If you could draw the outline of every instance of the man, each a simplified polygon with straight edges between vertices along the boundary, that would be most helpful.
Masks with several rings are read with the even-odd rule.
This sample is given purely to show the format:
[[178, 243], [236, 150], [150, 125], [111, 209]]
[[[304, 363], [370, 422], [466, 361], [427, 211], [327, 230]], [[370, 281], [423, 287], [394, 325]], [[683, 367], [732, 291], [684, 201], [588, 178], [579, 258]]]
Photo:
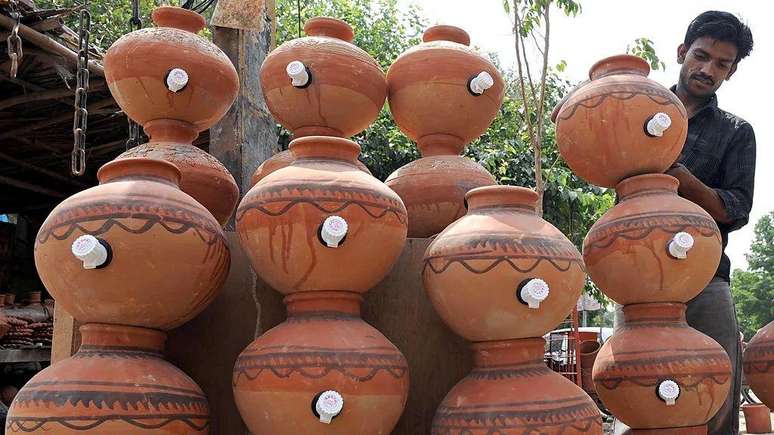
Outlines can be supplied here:
[[[724, 250], [727, 244], [729, 233], [747, 224], [753, 197], [756, 146], [753, 129], [746, 121], [719, 108], [716, 92], [736, 71], [740, 60], [748, 56], [753, 46], [751, 30], [731, 13], [716, 11], [707, 11], [695, 18], [688, 27], [684, 41], [677, 49], [677, 62], [682, 65], [678, 83], [672, 89], [687, 109], [689, 120], [687, 139], [681, 156], [667, 172], [680, 181], [679, 194], [702, 207], [715, 219], [721, 231]], [[710, 435], [737, 435], [738, 426], [741, 368], [741, 353], [736, 314], [730, 290], [730, 260], [724, 252], [716, 274], [707, 287], [696, 297], [688, 302], [687, 317], [689, 325], [716, 340], [726, 351], [730, 357], [734, 373], [732, 387], [727, 400], [708, 426]]]

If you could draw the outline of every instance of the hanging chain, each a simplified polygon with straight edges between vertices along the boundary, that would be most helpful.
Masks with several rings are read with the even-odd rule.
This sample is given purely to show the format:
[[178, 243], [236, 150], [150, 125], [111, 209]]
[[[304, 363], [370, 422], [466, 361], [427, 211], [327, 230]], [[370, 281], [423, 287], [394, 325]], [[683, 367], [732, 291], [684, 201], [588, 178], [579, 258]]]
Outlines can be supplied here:
[[77, 61], [77, 70], [76, 77], [77, 87], [75, 93], [75, 112], [73, 124], [74, 146], [71, 157], [71, 170], [74, 175], [83, 175], [86, 168], [86, 156], [85, 152], [86, 142], [86, 136], [88, 112], [87, 107], [87, 95], [89, 87], [89, 71], [88, 67], [89, 57], [89, 43], [91, 23], [90, 5], [89, 0], [85, 0], [84, 4], [80, 11], [79, 46]]
[[[126, 151], [140, 144], [140, 130], [139, 125], [127, 116], [128, 124], [129, 137], [125, 145]], [[142, 22], [140, 10], [139, 0], [131, 0], [132, 8], [132, 16], [129, 20], [129, 33], [142, 28]]]
[[22, 41], [18, 34], [20, 23], [21, 15], [18, 9], [17, 0], [9, 0], [10, 12], [10, 16], [15, 22], [12, 30], [6, 41], [7, 43], [7, 52], [11, 62], [10, 69], [10, 77], [15, 79], [17, 75], [19, 65], [23, 56], [23, 52]]

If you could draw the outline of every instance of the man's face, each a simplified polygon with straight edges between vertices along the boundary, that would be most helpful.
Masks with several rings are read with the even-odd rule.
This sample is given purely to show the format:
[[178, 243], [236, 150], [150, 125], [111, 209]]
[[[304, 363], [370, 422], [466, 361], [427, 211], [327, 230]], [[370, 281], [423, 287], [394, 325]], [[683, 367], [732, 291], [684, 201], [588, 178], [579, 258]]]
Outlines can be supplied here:
[[736, 69], [736, 58], [738, 50], [732, 42], [719, 41], [708, 36], [704, 36], [695, 40], [689, 48], [682, 44], [678, 47], [678, 63], [682, 65], [680, 73], [680, 84], [692, 97], [705, 98], [716, 92], [724, 81], [729, 79]]

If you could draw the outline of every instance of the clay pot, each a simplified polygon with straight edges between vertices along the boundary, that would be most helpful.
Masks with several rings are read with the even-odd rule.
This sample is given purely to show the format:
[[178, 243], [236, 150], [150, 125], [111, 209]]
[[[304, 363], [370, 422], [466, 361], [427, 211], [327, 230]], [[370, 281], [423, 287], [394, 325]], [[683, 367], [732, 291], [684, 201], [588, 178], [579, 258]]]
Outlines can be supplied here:
[[[291, 151], [289, 150], [285, 150], [273, 155], [262, 163], [256, 170], [251, 178], [251, 188], [259, 181], [271, 173], [277, 170], [290, 165], [295, 159]], [[369, 169], [361, 161], [357, 160], [355, 163], [358, 168], [359, 169], [369, 175], [372, 175]]]
[[76, 354], [49, 367], [38, 373], [19, 391], [10, 408], [6, 422], [6, 433], [75, 435], [98, 434], [142, 435], [149, 434], [207, 434], [209, 429], [209, 410], [206, 397], [194, 381], [181, 371], [163, 359], [162, 352], [166, 334], [155, 330], [116, 325], [88, 324], [81, 327], [82, 345]]
[[[157, 27], [138, 30], [124, 36], [114, 43], [105, 55], [105, 77], [115, 101], [129, 117], [143, 126], [151, 142], [130, 150], [118, 158], [145, 157], [170, 161], [182, 171], [181, 188], [205, 206], [222, 223], [227, 222], [239, 200], [239, 190], [231, 174], [218, 160], [191, 145], [201, 131], [207, 130], [223, 117], [235, 100], [239, 87], [239, 77], [229, 58], [214, 44], [196, 35], [206, 24], [202, 16], [192, 11], [164, 5], [154, 10], [152, 17]], [[179, 81], [180, 89], [170, 86], [168, 82], [178, 76], [176, 68], [185, 71], [188, 80]]]
[[[647, 174], [626, 179], [615, 186], [620, 202], [592, 226], [584, 241], [583, 256], [590, 277], [605, 294], [620, 304], [655, 302], [686, 302], [698, 294], [713, 279], [722, 251], [722, 240], [717, 226], [712, 217], [699, 206], [677, 195], [678, 181], [673, 177], [662, 174]], [[686, 240], [690, 241], [691, 248], [685, 252]], [[637, 279], [637, 285], [632, 285], [632, 277]]]
[[[620, 55], [606, 58], [593, 65], [589, 74], [591, 81], [576, 90], [563, 104], [556, 118], [556, 137], [560, 152], [567, 163], [576, 174], [593, 184], [606, 187], [613, 187], [624, 178], [647, 173], [662, 173], [678, 158], [685, 142], [687, 131], [687, 114], [682, 102], [669, 90], [647, 78], [650, 68], [646, 61], [636, 56]], [[668, 123], [672, 124], [661, 132]]]
[[[374, 286], [387, 274], [399, 255], [405, 242], [407, 222], [405, 207], [398, 196], [381, 182], [360, 170], [356, 164], [360, 148], [356, 143], [342, 138], [311, 136], [292, 141], [290, 145], [295, 161], [263, 178], [246, 194], [237, 211], [237, 228], [241, 242], [256, 272], [274, 289], [285, 294], [301, 291], [326, 290], [344, 290], [362, 293]], [[347, 265], [347, 273], [336, 273], [343, 265]]]
[[[606, 407], [619, 419], [633, 429], [652, 429], [702, 426], [714, 416], [725, 400], [731, 385], [731, 365], [727, 354], [719, 344], [709, 337], [688, 326], [685, 319], [685, 305], [673, 303], [651, 303], [624, 306], [624, 323], [602, 347], [597, 356], [592, 375], [598, 395]], [[669, 401], [676, 396], [674, 402]]]
[[[205, 208], [178, 188], [180, 173], [174, 165], [160, 160], [136, 158], [117, 160], [106, 164], [97, 172], [101, 184], [68, 198], [54, 209], [40, 228], [35, 245], [35, 263], [42, 282], [61, 307], [81, 322], [112, 323], [170, 330], [194, 317], [215, 297], [224, 282], [230, 266], [230, 252], [220, 225]], [[91, 264], [74, 256], [73, 243], [83, 235], [94, 236], [104, 249], [104, 262]], [[89, 255], [99, 251], [95, 246]]]
[[495, 178], [480, 165], [471, 159], [457, 155], [434, 155], [413, 161], [393, 172], [384, 183], [400, 196], [406, 206], [409, 218], [408, 237], [429, 237], [438, 233], [466, 213], [464, 198], [467, 192], [474, 188], [496, 184]]
[[746, 346], [743, 356], [743, 369], [745, 378], [755, 394], [760, 400], [770, 408], [774, 408], [774, 320], [758, 331]]
[[[150, 133], [151, 137], [151, 142], [134, 147], [119, 155], [116, 159], [135, 158], [149, 158], [167, 161], [176, 165], [181, 172], [180, 188], [199, 202], [212, 214], [221, 225], [225, 225], [233, 214], [239, 200], [239, 189], [232, 175], [218, 159], [189, 143], [177, 142], [173, 139], [167, 139], [163, 135]], [[146, 126], [146, 132], [153, 132], [158, 123], [150, 127]], [[189, 137], [181, 140], [187, 142]]]
[[746, 433], [749, 434], [768, 434], [772, 432], [771, 415], [771, 411], [766, 405], [760, 404], [745, 404], [740, 407], [744, 413]]
[[[499, 340], [515, 338], [539, 337], [549, 331], [564, 319], [576, 304], [584, 284], [585, 275], [580, 254], [572, 243], [555, 227], [538, 217], [535, 211], [537, 194], [529, 189], [510, 186], [490, 186], [471, 190], [467, 195], [468, 214], [453, 223], [433, 240], [425, 253], [423, 275], [424, 286], [436, 310], [447, 325], [456, 333], [472, 341]], [[527, 304], [534, 297], [544, 297], [547, 285], [547, 297], [532, 308]]]
[[[496, 67], [488, 60], [469, 47], [470, 39], [464, 30], [451, 26], [434, 26], [426, 30], [423, 36], [423, 43], [411, 48], [399, 56], [387, 72], [389, 106], [396, 123], [404, 134], [417, 143], [424, 156], [426, 147], [431, 146], [445, 149], [444, 154], [459, 155], [466, 145], [485, 132], [497, 114], [504, 96], [505, 85]], [[472, 80], [482, 73], [488, 74], [491, 87], [478, 88], [481, 79]]]
[[[307, 21], [303, 29], [308, 36], [288, 41], [279, 46], [266, 57], [260, 72], [261, 87], [269, 110], [277, 121], [293, 133], [295, 138], [315, 135], [349, 137], [363, 131], [377, 118], [386, 98], [387, 88], [384, 72], [369, 54], [352, 44], [354, 32], [348, 24], [340, 20], [318, 16]], [[288, 70], [293, 70], [293, 65], [298, 67], [295, 72], [303, 76], [293, 79]]]
[[[258, 338], [241, 353], [236, 362], [233, 375], [234, 398], [241, 415], [253, 435], [336, 434], [389, 434], [398, 421], [406, 402], [409, 385], [408, 365], [401, 352], [378, 331], [359, 318], [361, 295], [349, 292], [304, 292], [285, 297], [289, 319]], [[334, 391], [343, 401], [343, 408], [326, 424], [322, 422], [316, 403], [327, 391]]]
[[543, 361], [545, 341], [541, 337], [515, 340], [474, 343], [475, 361], [473, 371], [450, 391], [441, 404], [433, 420], [432, 435], [476, 435], [495, 434], [510, 435], [533, 434], [558, 435], [593, 434], [602, 435], [602, 421], [596, 404], [577, 386], [559, 374], [549, 369]]
[[592, 369], [601, 345], [595, 340], [587, 340], [580, 343], [581, 375], [581, 385], [584, 390], [590, 392], [595, 392], [595, 389], [592, 377]]

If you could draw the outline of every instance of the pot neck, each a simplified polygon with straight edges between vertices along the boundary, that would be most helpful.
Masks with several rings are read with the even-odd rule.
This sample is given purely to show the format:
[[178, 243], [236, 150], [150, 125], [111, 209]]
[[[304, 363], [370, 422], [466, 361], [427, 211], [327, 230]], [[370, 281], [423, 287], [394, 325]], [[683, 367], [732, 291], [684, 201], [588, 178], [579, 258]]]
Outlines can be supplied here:
[[149, 137], [149, 142], [162, 144], [166, 143], [183, 144], [192, 144], [199, 134], [198, 130], [195, 125], [184, 121], [169, 119], [159, 119], [144, 123], [143, 129]]
[[97, 174], [100, 184], [103, 184], [129, 178], [150, 178], [156, 181], [169, 184], [178, 187], [181, 177], [181, 172], [174, 164], [161, 160], [139, 157], [141, 158], [128, 158], [111, 161], [101, 167]]
[[536, 213], [536, 208], [538, 197], [537, 193], [530, 189], [516, 186], [508, 186], [496, 185], [494, 186], [486, 186], [473, 189], [468, 192], [465, 197], [469, 211], [491, 208], [495, 208], [512, 209], [529, 213]]
[[545, 351], [545, 340], [542, 338], [525, 338], [521, 339], [479, 342], [472, 344], [472, 349], [474, 353], [474, 367], [481, 368], [534, 363], [542, 365]]
[[446, 134], [432, 134], [419, 138], [417, 141], [417, 147], [423, 157], [427, 157], [441, 155], [459, 155], [464, 151], [465, 143], [459, 137]]
[[191, 10], [181, 8], [172, 6], [160, 6], [153, 10], [151, 16], [156, 27], [167, 27], [174, 28], [190, 32], [195, 34], [201, 31], [206, 25], [206, 21], [203, 16]]
[[356, 143], [348, 139], [324, 136], [309, 136], [295, 139], [289, 144], [289, 148], [295, 159], [319, 159], [338, 160], [353, 164], [356, 164], [360, 151], [360, 146]]
[[589, 76], [591, 80], [595, 80], [601, 78], [611, 75], [622, 74], [632, 74], [647, 77], [650, 71], [650, 66], [645, 60], [637, 56], [629, 55], [617, 55], [602, 59], [594, 64], [589, 71]]
[[351, 316], [360, 316], [360, 307], [363, 300], [362, 296], [358, 293], [343, 291], [310, 291], [304, 292], [294, 293], [285, 297], [283, 301], [287, 308], [288, 317], [299, 317], [330, 313], [343, 314]]
[[321, 36], [339, 39], [349, 43], [353, 41], [354, 35], [354, 31], [350, 25], [341, 20], [329, 17], [316, 17], [308, 20], [304, 26], [304, 32], [310, 36]]
[[466, 31], [456, 26], [444, 25], [437, 25], [428, 28], [424, 33], [422, 38], [423, 42], [442, 41], [446, 41], [453, 42], [467, 46], [470, 46], [470, 36]]
[[649, 324], [655, 322], [668, 323], [687, 324], [686, 319], [686, 305], [681, 303], [645, 303], [641, 304], [632, 304], [623, 306], [624, 320], [624, 326], [635, 326], [639, 324]]
[[87, 348], [103, 347], [106, 348], [124, 348], [161, 353], [163, 351], [165, 342], [167, 337], [166, 333], [158, 330], [131, 326], [91, 323], [83, 325], [79, 328], [81, 335], [81, 345]]
[[617, 184], [616, 188], [616, 192], [620, 201], [624, 201], [645, 193], [659, 193], [673, 195], [677, 195], [679, 181], [674, 177], [664, 174], [646, 174], [627, 178]]

